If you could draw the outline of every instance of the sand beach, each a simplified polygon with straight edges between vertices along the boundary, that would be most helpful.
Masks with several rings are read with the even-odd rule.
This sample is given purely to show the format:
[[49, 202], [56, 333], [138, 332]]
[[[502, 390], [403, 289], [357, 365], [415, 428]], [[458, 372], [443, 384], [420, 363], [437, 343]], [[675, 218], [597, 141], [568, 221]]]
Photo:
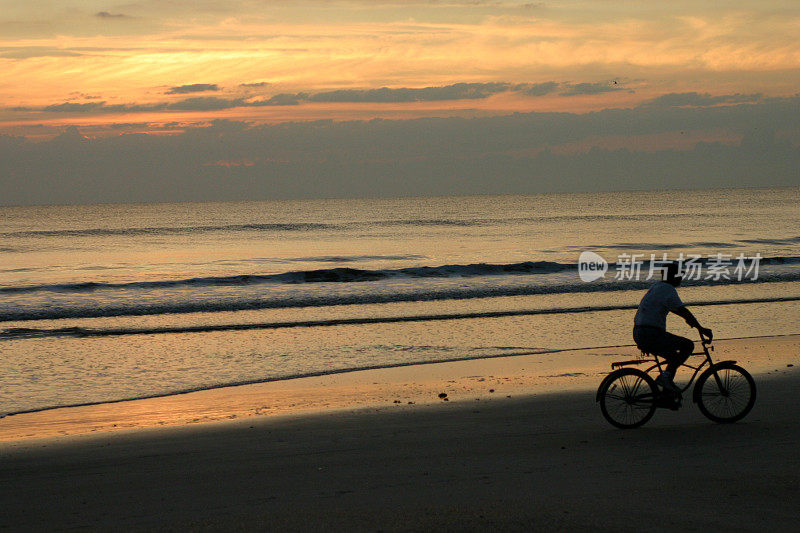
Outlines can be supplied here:
[[210, 529], [414, 531], [526, 530], [591, 528], [602, 532], [634, 527], [657, 531], [723, 529], [733, 531], [755, 531], [767, 524], [776, 531], [795, 530], [800, 492], [800, 425], [794, 396], [800, 388], [800, 335], [717, 341], [715, 359], [736, 359], [755, 374], [759, 399], [752, 413], [738, 424], [720, 425], [706, 420], [692, 404], [677, 412], [662, 410], [642, 429], [624, 431], [613, 428], [601, 417], [593, 391], [611, 361], [634, 354], [630, 346], [382, 369], [228, 388], [169, 397], [16, 415], [0, 421], [0, 476], [4, 530], [163, 530]]

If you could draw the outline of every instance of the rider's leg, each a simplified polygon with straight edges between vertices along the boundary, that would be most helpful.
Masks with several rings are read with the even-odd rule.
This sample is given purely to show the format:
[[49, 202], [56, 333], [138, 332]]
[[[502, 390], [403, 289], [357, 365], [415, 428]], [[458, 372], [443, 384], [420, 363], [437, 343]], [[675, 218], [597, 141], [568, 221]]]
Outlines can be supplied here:
[[694, 352], [694, 343], [690, 339], [672, 334], [666, 333], [669, 338], [669, 342], [673, 348], [672, 355], [667, 357], [668, 364], [666, 370], [672, 379], [674, 377], [678, 369], [688, 358]]
[[680, 390], [674, 383], [673, 379], [677, 370], [687, 359], [694, 349], [694, 343], [689, 339], [672, 334], [658, 328], [642, 326], [635, 326], [634, 331], [634, 339], [638, 347], [644, 351], [664, 357], [667, 361], [667, 366], [657, 380], [658, 383], [676, 392]]

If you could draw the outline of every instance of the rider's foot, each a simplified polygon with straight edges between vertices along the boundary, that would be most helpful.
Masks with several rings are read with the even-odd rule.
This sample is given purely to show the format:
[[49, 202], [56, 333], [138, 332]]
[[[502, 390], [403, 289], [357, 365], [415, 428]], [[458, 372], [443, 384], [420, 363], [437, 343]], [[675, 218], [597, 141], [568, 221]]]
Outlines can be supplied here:
[[659, 385], [666, 391], [674, 393], [676, 396], [680, 397], [681, 393], [681, 389], [673, 382], [671, 373], [667, 371], [663, 371], [656, 379], [655, 382]]
[[680, 409], [682, 405], [682, 399], [680, 394], [677, 394], [670, 398], [667, 407], [671, 410], [676, 411]]
[[668, 391], [664, 391], [658, 396], [656, 406], [658, 407], [667, 408], [676, 411], [680, 409], [682, 405], [682, 399], [680, 395]]

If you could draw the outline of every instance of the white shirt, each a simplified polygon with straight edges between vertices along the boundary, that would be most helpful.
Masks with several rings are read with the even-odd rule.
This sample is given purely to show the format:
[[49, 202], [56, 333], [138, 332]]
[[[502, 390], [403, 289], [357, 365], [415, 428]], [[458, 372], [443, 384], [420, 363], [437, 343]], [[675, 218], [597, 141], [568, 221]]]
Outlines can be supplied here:
[[666, 320], [667, 316], [670, 311], [675, 311], [684, 305], [678, 295], [676, 288], [667, 282], [661, 281], [653, 285], [645, 295], [641, 301], [634, 319], [634, 324], [638, 326], [651, 326], [666, 330]]

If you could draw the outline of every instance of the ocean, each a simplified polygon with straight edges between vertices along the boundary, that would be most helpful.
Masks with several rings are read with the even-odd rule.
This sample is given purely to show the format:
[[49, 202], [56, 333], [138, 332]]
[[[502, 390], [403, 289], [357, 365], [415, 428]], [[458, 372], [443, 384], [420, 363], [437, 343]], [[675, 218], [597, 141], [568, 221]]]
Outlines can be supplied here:
[[[381, 199], [341, 199], [259, 202], [0, 207], [0, 414], [155, 396], [246, 383], [427, 362], [551, 352], [568, 348], [630, 344], [634, 309], [665, 259], [683, 259], [689, 268], [680, 296], [720, 338], [798, 333], [800, 307], [800, 188], [782, 188]], [[578, 260], [585, 251], [606, 262], [606, 275], [587, 282]], [[672, 317], [670, 330], [693, 336], [680, 319]]]

